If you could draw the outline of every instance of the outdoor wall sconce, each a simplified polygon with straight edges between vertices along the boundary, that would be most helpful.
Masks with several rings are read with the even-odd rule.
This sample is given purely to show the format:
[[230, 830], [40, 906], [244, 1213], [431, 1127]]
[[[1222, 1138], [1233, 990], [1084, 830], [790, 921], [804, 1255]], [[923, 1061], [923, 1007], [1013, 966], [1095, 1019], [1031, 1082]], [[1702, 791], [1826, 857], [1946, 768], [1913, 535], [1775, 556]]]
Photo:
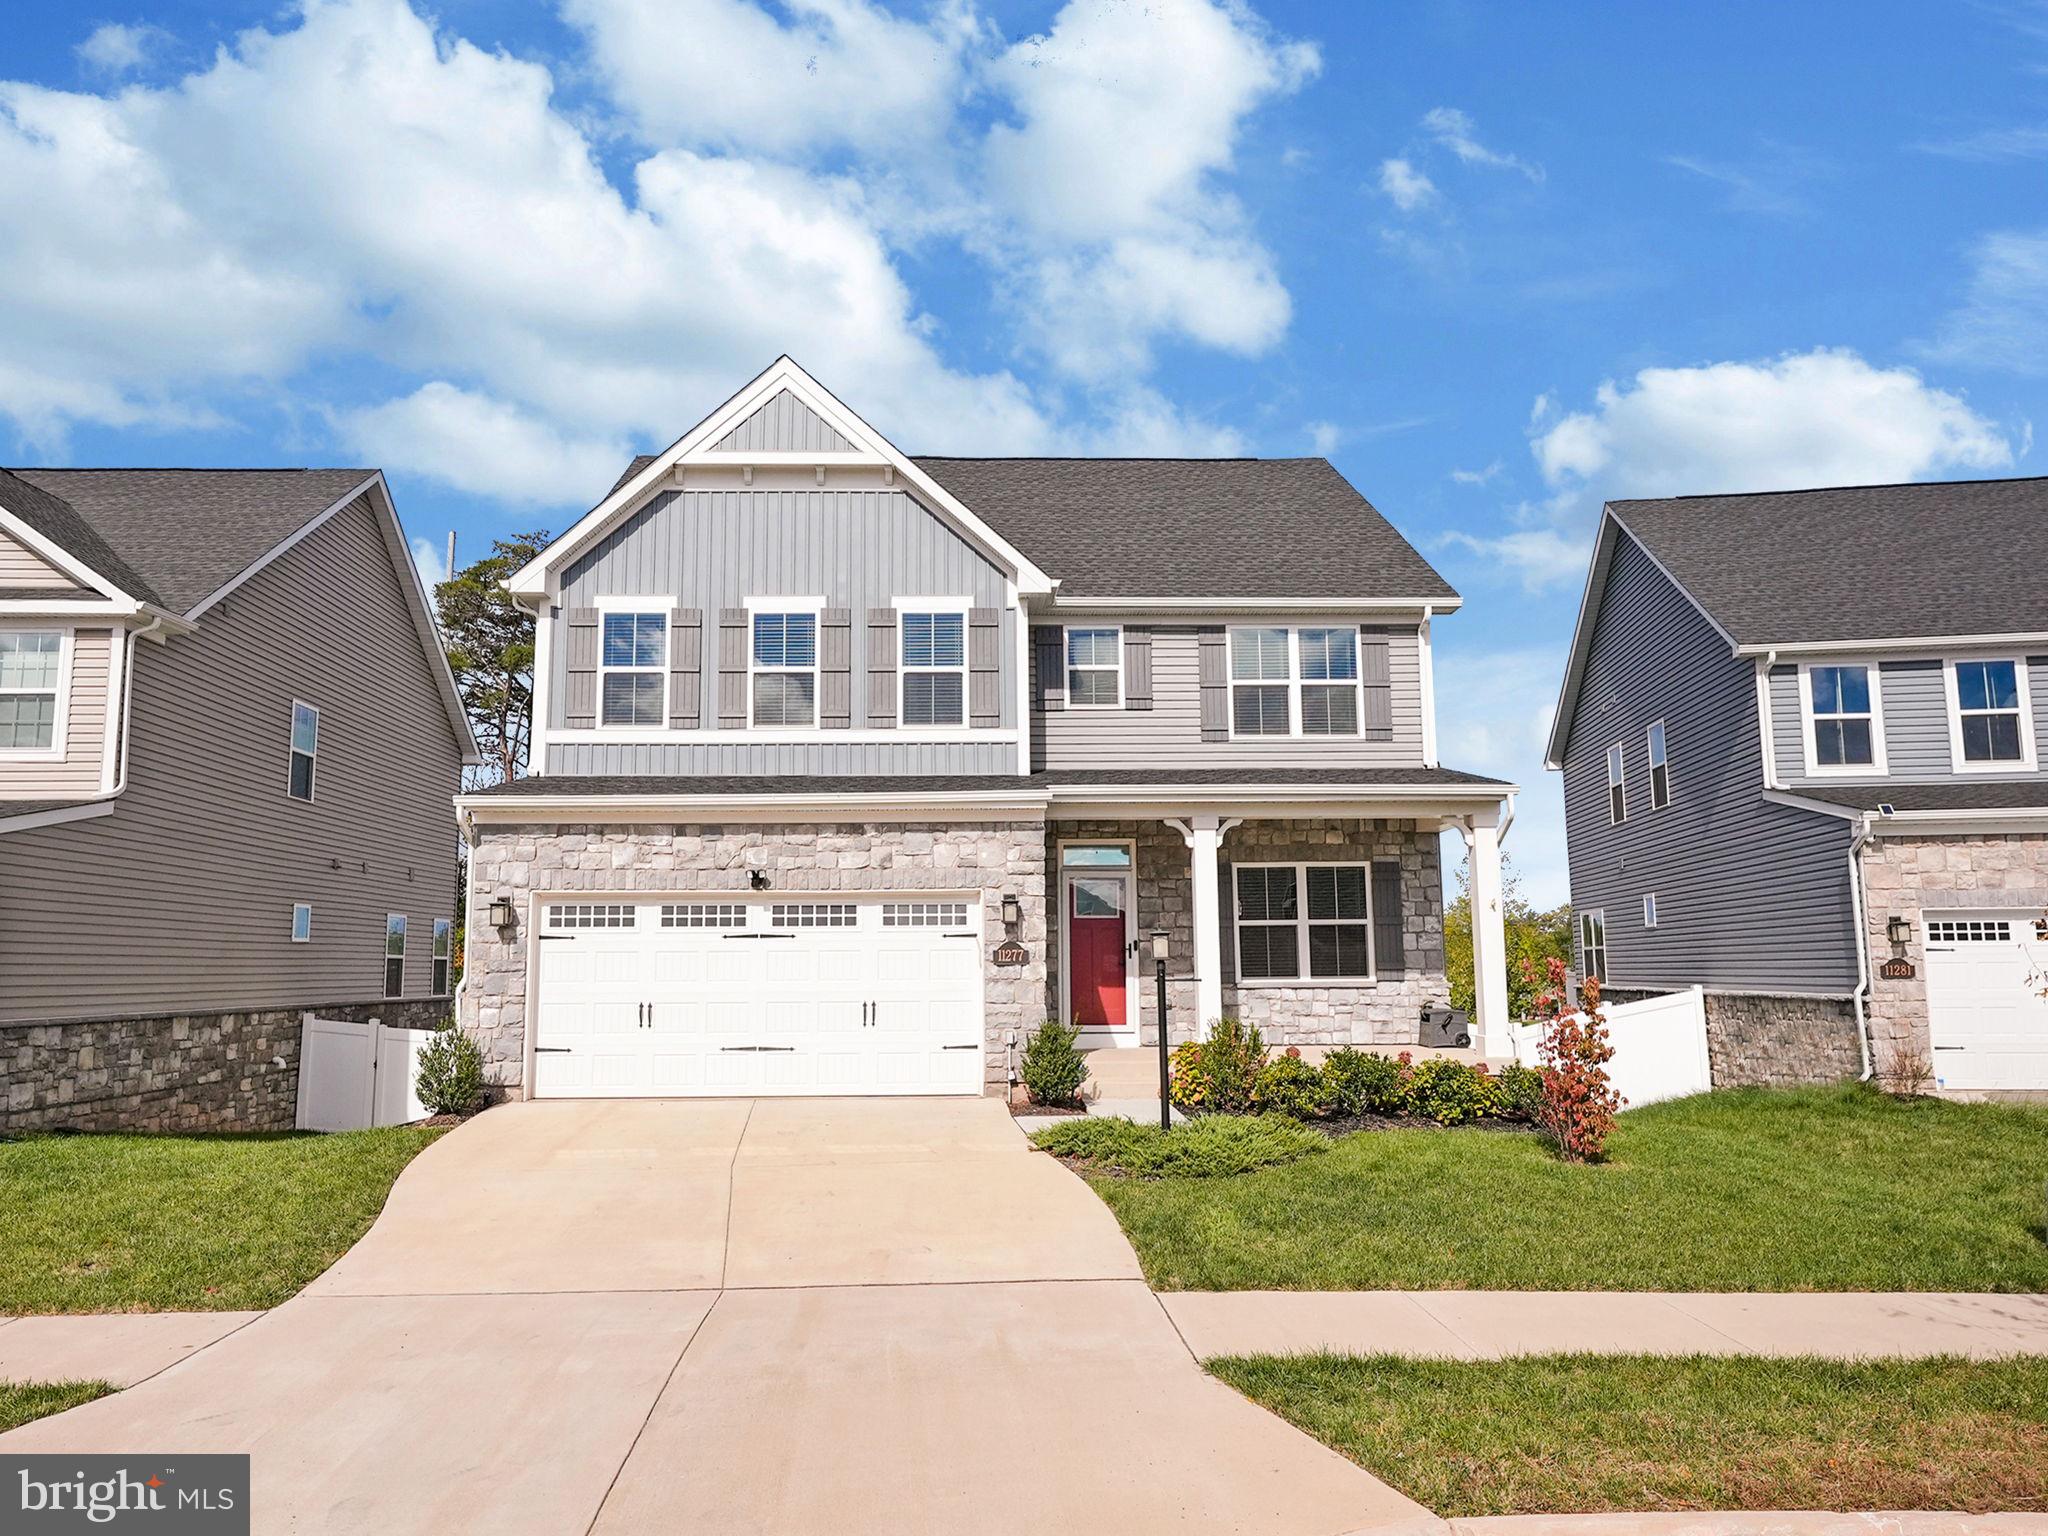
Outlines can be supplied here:
[[754, 890], [764, 890], [769, 888], [769, 876], [765, 870], [755, 869], [750, 871], [750, 887]]
[[1903, 956], [1907, 944], [1911, 938], [1912, 924], [1902, 916], [1894, 915], [1888, 919], [1886, 933], [1895, 955]]
[[502, 932], [510, 932], [516, 925], [516, 911], [512, 900], [507, 896], [499, 896], [490, 903], [487, 914], [490, 925]]
[[1006, 929], [1014, 931], [1021, 922], [1021, 904], [1014, 894], [1005, 894], [1001, 901], [1001, 919]]

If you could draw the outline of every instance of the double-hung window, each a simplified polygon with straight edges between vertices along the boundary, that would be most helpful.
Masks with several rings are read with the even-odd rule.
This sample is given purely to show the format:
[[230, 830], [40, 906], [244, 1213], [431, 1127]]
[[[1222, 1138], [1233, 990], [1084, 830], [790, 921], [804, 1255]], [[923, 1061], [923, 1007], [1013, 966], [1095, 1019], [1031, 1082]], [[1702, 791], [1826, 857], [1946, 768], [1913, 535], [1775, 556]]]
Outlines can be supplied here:
[[1616, 742], [1607, 751], [1607, 768], [1608, 797], [1611, 823], [1618, 824], [1624, 821], [1626, 816], [1625, 755], [1623, 744]]
[[1652, 809], [1662, 809], [1670, 804], [1671, 797], [1666, 730], [1664, 722], [1658, 721], [1648, 726], [1647, 745]]
[[817, 611], [776, 611], [759, 608], [751, 613], [752, 723], [758, 727], [810, 727], [816, 724], [817, 666]]
[[0, 753], [53, 753], [58, 743], [59, 698], [62, 686], [63, 632], [53, 631], [0, 631]]
[[432, 995], [445, 997], [451, 990], [452, 956], [452, 921], [446, 918], [434, 919], [432, 933]]
[[608, 610], [601, 615], [600, 677], [600, 724], [604, 726], [662, 726], [666, 721], [667, 611]]
[[1355, 981], [1371, 979], [1373, 973], [1369, 902], [1370, 866], [1358, 864], [1240, 865], [1234, 869], [1239, 978], [1245, 981]]
[[385, 948], [384, 994], [386, 998], [398, 998], [404, 994], [404, 967], [407, 931], [406, 915], [393, 913], [387, 916]]
[[1811, 731], [1811, 762], [1816, 771], [1874, 768], [1883, 771], [1879, 756], [1880, 740], [1871, 669], [1866, 665], [1831, 664], [1808, 666], [1806, 673]]
[[293, 701], [288, 778], [288, 793], [293, 798], [309, 802], [314, 799], [319, 729], [319, 711], [312, 706]]
[[1580, 962], [1584, 979], [1604, 981], [1607, 969], [1607, 958], [1604, 911], [1596, 909], [1580, 913]]
[[1066, 632], [1067, 656], [1067, 702], [1069, 708], [1118, 708], [1121, 703], [1121, 631], [1114, 627], [1069, 627]]
[[2026, 719], [2026, 684], [2019, 662], [2009, 659], [1993, 660], [1960, 660], [1949, 663], [1953, 707], [1952, 738], [1957, 768], [2026, 767], [2034, 756]]
[[1242, 627], [1229, 630], [1232, 733], [1237, 736], [1357, 736], [1360, 716], [1360, 669], [1357, 631], [1349, 627]]
[[965, 722], [966, 668], [966, 609], [926, 610], [907, 608], [900, 612], [901, 640], [900, 676], [901, 698], [901, 725], [906, 726], [962, 726]]

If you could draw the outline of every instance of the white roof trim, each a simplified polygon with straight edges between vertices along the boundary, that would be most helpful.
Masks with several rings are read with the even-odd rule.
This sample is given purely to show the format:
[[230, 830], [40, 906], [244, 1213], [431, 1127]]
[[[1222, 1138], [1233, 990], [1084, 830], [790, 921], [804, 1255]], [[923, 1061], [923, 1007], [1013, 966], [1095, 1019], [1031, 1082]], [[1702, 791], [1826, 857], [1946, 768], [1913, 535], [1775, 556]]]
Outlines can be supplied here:
[[1457, 596], [1424, 598], [1294, 597], [1149, 597], [1089, 596], [1056, 592], [1051, 600], [1055, 608], [1080, 610], [1265, 611], [1331, 611], [1448, 613], [1462, 606], [1463, 599]]
[[121, 587], [43, 535], [19, 516], [0, 505], [0, 527], [51, 565], [55, 566], [83, 586], [92, 588], [111, 600], [127, 602], [137, 608], [145, 606], [141, 599]]
[[1750, 644], [1737, 646], [1734, 653], [1744, 657], [1775, 655], [1781, 660], [1794, 660], [1803, 655], [1936, 650], [1944, 653], [2005, 647], [2048, 645], [2048, 632], [2019, 632], [2002, 634], [1961, 634], [1932, 637], [1923, 636], [1832, 641], [1789, 642], [1771, 645]]
[[526, 596], [552, 589], [558, 570], [662, 485], [679, 462], [700, 460], [711, 463], [846, 463], [846, 453], [752, 455], [731, 450], [711, 456], [707, 450], [755, 410], [785, 388], [862, 451], [854, 461], [887, 465], [924, 501], [980, 546], [1013, 577], [1020, 592], [1049, 593], [1057, 584], [1027, 557], [946, 490], [785, 354], [601, 501], [509, 580], [507, 589]]
[[7, 814], [6, 801], [0, 801], [0, 835], [109, 815], [117, 808], [110, 798], [101, 799], [24, 814], [12, 815]]

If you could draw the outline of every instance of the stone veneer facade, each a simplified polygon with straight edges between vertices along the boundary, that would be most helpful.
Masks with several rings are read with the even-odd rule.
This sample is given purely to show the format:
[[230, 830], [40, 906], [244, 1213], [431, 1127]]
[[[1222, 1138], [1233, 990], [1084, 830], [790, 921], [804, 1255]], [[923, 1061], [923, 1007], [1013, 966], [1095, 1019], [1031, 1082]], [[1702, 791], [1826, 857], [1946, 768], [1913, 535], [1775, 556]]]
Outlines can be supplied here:
[[[785, 825], [545, 824], [481, 827], [473, 855], [462, 1020], [483, 1045], [489, 1080], [504, 1093], [522, 1093], [528, 1012], [526, 915], [531, 894], [744, 893], [756, 869], [767, 873], [774, 893], [978, 890], [982, 893], [985, 990], [985, 1089], [991, 1093], [1007, 1093], [1010, 1043], [1040, 1021], [1046, 985], [1045, 823], [1037, 819], [981, 822], [845, 822]], [[1000, 904], [1007, 893], [1021, 903], [1018, 937], [1031, 956], [1023, 966], [996, 966], [992, 954], [1004, 935]], [[510, 941], [489, 926], [484, 908], [500, 894], [510, 894], [523, 916]]]
[[192, 1132], [289, 1130], [295, 1125], [303, 1013], [353, 1020], [377, 1018], [394, 1027], [433, 1028], [449, 1017], [451, 1000], [438, 998], [40, 1024], [0, 1026], [0, 1131], [37, 1130]]
[[[1219, 856], [1223, 888], [1219, 893], [1225, 1014], [1257, 1025], [1272, 1044], [1415, 1044], [1423, 1005], [1448, 1003], [1442, 943], [1442, 883], [1438, 836], [1407, 821], [1302, 819], [1245, 822], [1224, 835]], [[1236, 979], [1229, 866], [1233, 862], [1367, 862], [1397, 858], [1401, 863], [1406, 964], [1403, 977], [1350, 986], [1239, 985]], [[1059, 843], [1126, 840], [1134, 843], [1137, 895], [1136, 930], [1142, 940], [1161, 927], [1169, 933], [1168, 1003], [1171, 1041], [1188, 1038], [1196, 1023], [1190, 854], [1179, 832], [1162, 821], [1058, 820], [1047, 824], [1048, 869], [1056, 871]], [[1140, 1016], [1142, 1043], [1157, 1042], [1156, 991], [1149, 962], [1141, 963]], [[1047, 967], [1046, 1014], [1059, 1016], [1062, 971], [1056, 951]]]
[[[1714, 1087], [1786, 1086], [1834, 1082], [1859, 1075], [1861, 1061], [1853, 1005], [1848, 998], [1709, 991], [1703, 997], [1711, 1081]], [[1661, 991], [1618, 989], [1602, 992], [1605, 1001], [1617, 1005], [1667, 994]]]

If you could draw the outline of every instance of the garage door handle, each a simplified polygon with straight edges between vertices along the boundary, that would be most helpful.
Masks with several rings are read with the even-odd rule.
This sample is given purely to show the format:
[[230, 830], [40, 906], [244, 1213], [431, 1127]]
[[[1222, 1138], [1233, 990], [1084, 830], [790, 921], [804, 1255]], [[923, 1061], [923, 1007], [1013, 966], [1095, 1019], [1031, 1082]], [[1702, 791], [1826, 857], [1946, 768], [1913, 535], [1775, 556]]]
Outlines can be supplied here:
[[1936, 1051], [1958, 1051], [1966, 1049], [1966, 1047], [1958, 1045], [1936, 1045], [1931, 1048]]
[[796, 935], [791, 933], [741, 932], [728, 932], [720, 936], [728, 940], [751, 940], [794, 939]]
[[970, 1050], [980, 1050], [981, 1046], [974, 1044], [957, 1044], [942, 1047], [943, 1050], [951, 1051]]
[[572, 1053], [572, 1048], [560, 1047], [546, 1047], [534, 1046], [535, 1054], [559, 1053], [563, 1054]]
[[949, 932], [942, 935], [942, 937], [951, 938], [976, 938], [980, 935], [973, 931], [963, 931], [959, 932]]
[[729, 1052], [759, 1053], [766, 1052], [794, 1052], [795, 1047], [765, 1045], [723, 1046], [720, 1051]]

